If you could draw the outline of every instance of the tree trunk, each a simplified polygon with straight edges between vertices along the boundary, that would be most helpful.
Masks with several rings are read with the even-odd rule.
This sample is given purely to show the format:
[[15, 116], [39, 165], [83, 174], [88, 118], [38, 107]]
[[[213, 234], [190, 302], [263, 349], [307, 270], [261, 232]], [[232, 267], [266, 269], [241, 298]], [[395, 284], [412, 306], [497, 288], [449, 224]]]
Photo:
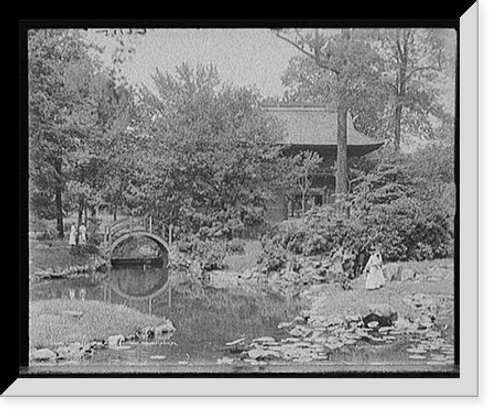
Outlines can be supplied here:
[[79, 245], [79, 238], [80, 226], [82, 225], [82, 221], [84, 210], [84, 204], [85, 204], [83, 195], [80, 195], [79, 200], [78, 217], [77, 224], [76, 245]]
[[337, 109], [337, 159], [336, 182], [336, 193], [342, 196], [348, 194], [348, 175], [347, 152], [347, 115], [348, 109], [344, 106], [339, 106]]
[[399, 99], [398, 97], [397, 102], [395, 109], [395, 117], [394, 124], [395, 122], [394, 131], [394, 146], [395, 152], [399, 152], [400, 151], [401, 143], [401, 125], [402, 109], [402, 105], [403, 104], [399, 103]]
[[62, 239], [64, 238], [63, 210], [62, 199], [62, 191], [63, 187], [62, 174], [62, 162], [61, 158], [56, 160], [55, 169], [58, 177], [56, 185], [55, 195], [56, 213], [56, 223], [58, 235], [59, 238]]
[[[348, 194], [348, 175], [347, 152], [347, 118], [348, 106], [343, 102], [343, 98], [339, 97], [337, 105], [337, 160], [336, 183], [336, 193], [340, 195], [341, 198]], [[348, 50], [351, 37], [351, 30], [348, 28], [342, 28], [341, 33], [341, 38], [345, 49]]]
[[408, 43], [410, 34], [410, 30], [403, 30], [402, 37], [400, 31], [397, 32], [396, 49], [397, 47], [397, 56], [399, 64], [397, 79], [397, 88], [395, 112], [394, 119], [395, 117], [394, 134], [394, 146], [395, 152], [399, 152], [401, 147], [401, 125], [404, 102], [406, 98], [407, 75], [408, 65]]

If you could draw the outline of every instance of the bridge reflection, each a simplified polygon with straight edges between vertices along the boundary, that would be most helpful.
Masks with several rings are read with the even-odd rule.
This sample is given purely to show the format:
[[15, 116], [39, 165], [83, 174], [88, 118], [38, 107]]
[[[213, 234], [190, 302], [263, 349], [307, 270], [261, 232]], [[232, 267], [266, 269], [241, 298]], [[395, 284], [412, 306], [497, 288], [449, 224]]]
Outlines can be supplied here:
[[114, 302], [114, 296], [119, 296], [129, 305], [135, 302], [148, 302], [148, 309], [151, 315], [153, 299], [163, 294], [168, 292], [168, 302], [171, 307], [171, 283], [168, 268], [157, 268], [144, 270], [135, 268], [117, 268], [108, 270], [102, 283], [104, 294], [104, 302]]

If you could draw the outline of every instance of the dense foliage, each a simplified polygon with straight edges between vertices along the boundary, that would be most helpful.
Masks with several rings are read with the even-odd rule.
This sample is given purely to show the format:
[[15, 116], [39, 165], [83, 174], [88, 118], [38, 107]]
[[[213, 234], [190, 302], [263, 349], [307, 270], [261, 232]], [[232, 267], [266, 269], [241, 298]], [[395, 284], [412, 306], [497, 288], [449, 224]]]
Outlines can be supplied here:
[[[358, 253], [364, 252], [374, 245], [380, 245], [384, 260], [418, 260], [449, 257], [453, 255], [455, 211], [453, 193], [454, 184], [439, 181], [431, 173], [423, 177], [418, 177], [419, 159], [428, 157], [426, 152], [419, 156], [409, 157], [394, 157], [383, 159], [372, 172], [367, 173], [357, 184], [353, 192], [348, 215], [331, 206], [316, 208], [301, 219], [277, 227], [266, 243], [269, 264], [274, 265], [283, 258], [283, 249], [293, 254], [314, 255], [332, 251], [342, 246]], [[444, 189], [450, 191], [447, 198], [443, 199], [441, 193]]]
[[208, 237], [217, 234], [231, 237], [235, 233], [247, 226], [259, 224], [263, 219], [266, 201], [277, 190], [284, 161], [276, 141], [282, 133], [272, 121], [267, 120], [258, 108], [258, 96], [248, 89], [231, 87], [221, 83], [215, 68], [198, 66], [195, 70], [184, 65], [178, 68], [176, 75], [157, 73], [154, 79], [159, 95], [143, 90], [139, 106], [142, 113], [142, 123], [139, 127], [140, 135], [143, 139], [143, 147], [135, 157], [134, 169], [137, 173], [125, 188], [126, 205], [139, 213], [151, 213], [157, 218], [179, 226], [184, 233], [196, 233]]

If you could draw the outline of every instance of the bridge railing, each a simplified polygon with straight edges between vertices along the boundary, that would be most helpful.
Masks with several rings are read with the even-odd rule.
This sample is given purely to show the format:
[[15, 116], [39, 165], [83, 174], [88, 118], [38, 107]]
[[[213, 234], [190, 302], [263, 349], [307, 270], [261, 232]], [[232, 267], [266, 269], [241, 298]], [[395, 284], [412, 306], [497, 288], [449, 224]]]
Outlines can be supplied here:
[[168, 237], [170, 245], [172, 238], [172, 226], [158, 221], [154, 222], [152, 216], [144, 216], [140, 217], [129, 217], [115, 222], [105, 227], [104, 240], [104, 245], [108, 246], [121, 236], [132, 232], [141, 231], [146, 231], [157, 234], [163, 237]]

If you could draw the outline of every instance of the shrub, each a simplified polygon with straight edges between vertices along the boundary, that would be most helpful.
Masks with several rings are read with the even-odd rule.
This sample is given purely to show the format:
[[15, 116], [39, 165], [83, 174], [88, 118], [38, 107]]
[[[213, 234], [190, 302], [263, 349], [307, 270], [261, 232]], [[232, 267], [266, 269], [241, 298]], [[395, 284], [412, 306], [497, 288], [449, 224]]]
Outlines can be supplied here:
[[207, 271], [219, 269], [224, 269], [224, 262], [227, 252], [227, 246], [224, 240], [202, 240], [195, 235], [185, 236], [185, 237], [177, 243], [177, 247], [180, 252], [186, 253], [199, 262], [202, 269]]
[[280, 246], [270, 242], [264, 246], [263, 254], [261, 260], [262, 266], [266, 273], [274, 271], [278, 271], [282, 269], [286, 266], [288, 259], [288, 254], [286, 250]]
[[226, 250], [228, 254], [233, 254], [240, 255], [244, 254], [245, 250], [245, 243], [242, 239], [236, 238], [234, 238], [226, 243], [227, 248]]
[[[414, 198], [401, 198], [390, 203], [371, 206], [368, 210], [353, 212], [349, 218], [337, 215], [335, 209], [326, 205], [295, 223], [277, 228], [269, 240], [273, 245], [294, 254], [309, 256], [330, 252], [340, 246], [351, 249], [356, 253], [365, 252], [371, 245], [380, 244], [384, 260], [390, 261], [419, 260], [448, 257], [452, 255], [453, 233], [448, 222], [446, 213], [439, 206], [431, 205]], [[275, 248], [270, 247], [272, 253], [269, 255], [274, 261], [277, 257]]]

